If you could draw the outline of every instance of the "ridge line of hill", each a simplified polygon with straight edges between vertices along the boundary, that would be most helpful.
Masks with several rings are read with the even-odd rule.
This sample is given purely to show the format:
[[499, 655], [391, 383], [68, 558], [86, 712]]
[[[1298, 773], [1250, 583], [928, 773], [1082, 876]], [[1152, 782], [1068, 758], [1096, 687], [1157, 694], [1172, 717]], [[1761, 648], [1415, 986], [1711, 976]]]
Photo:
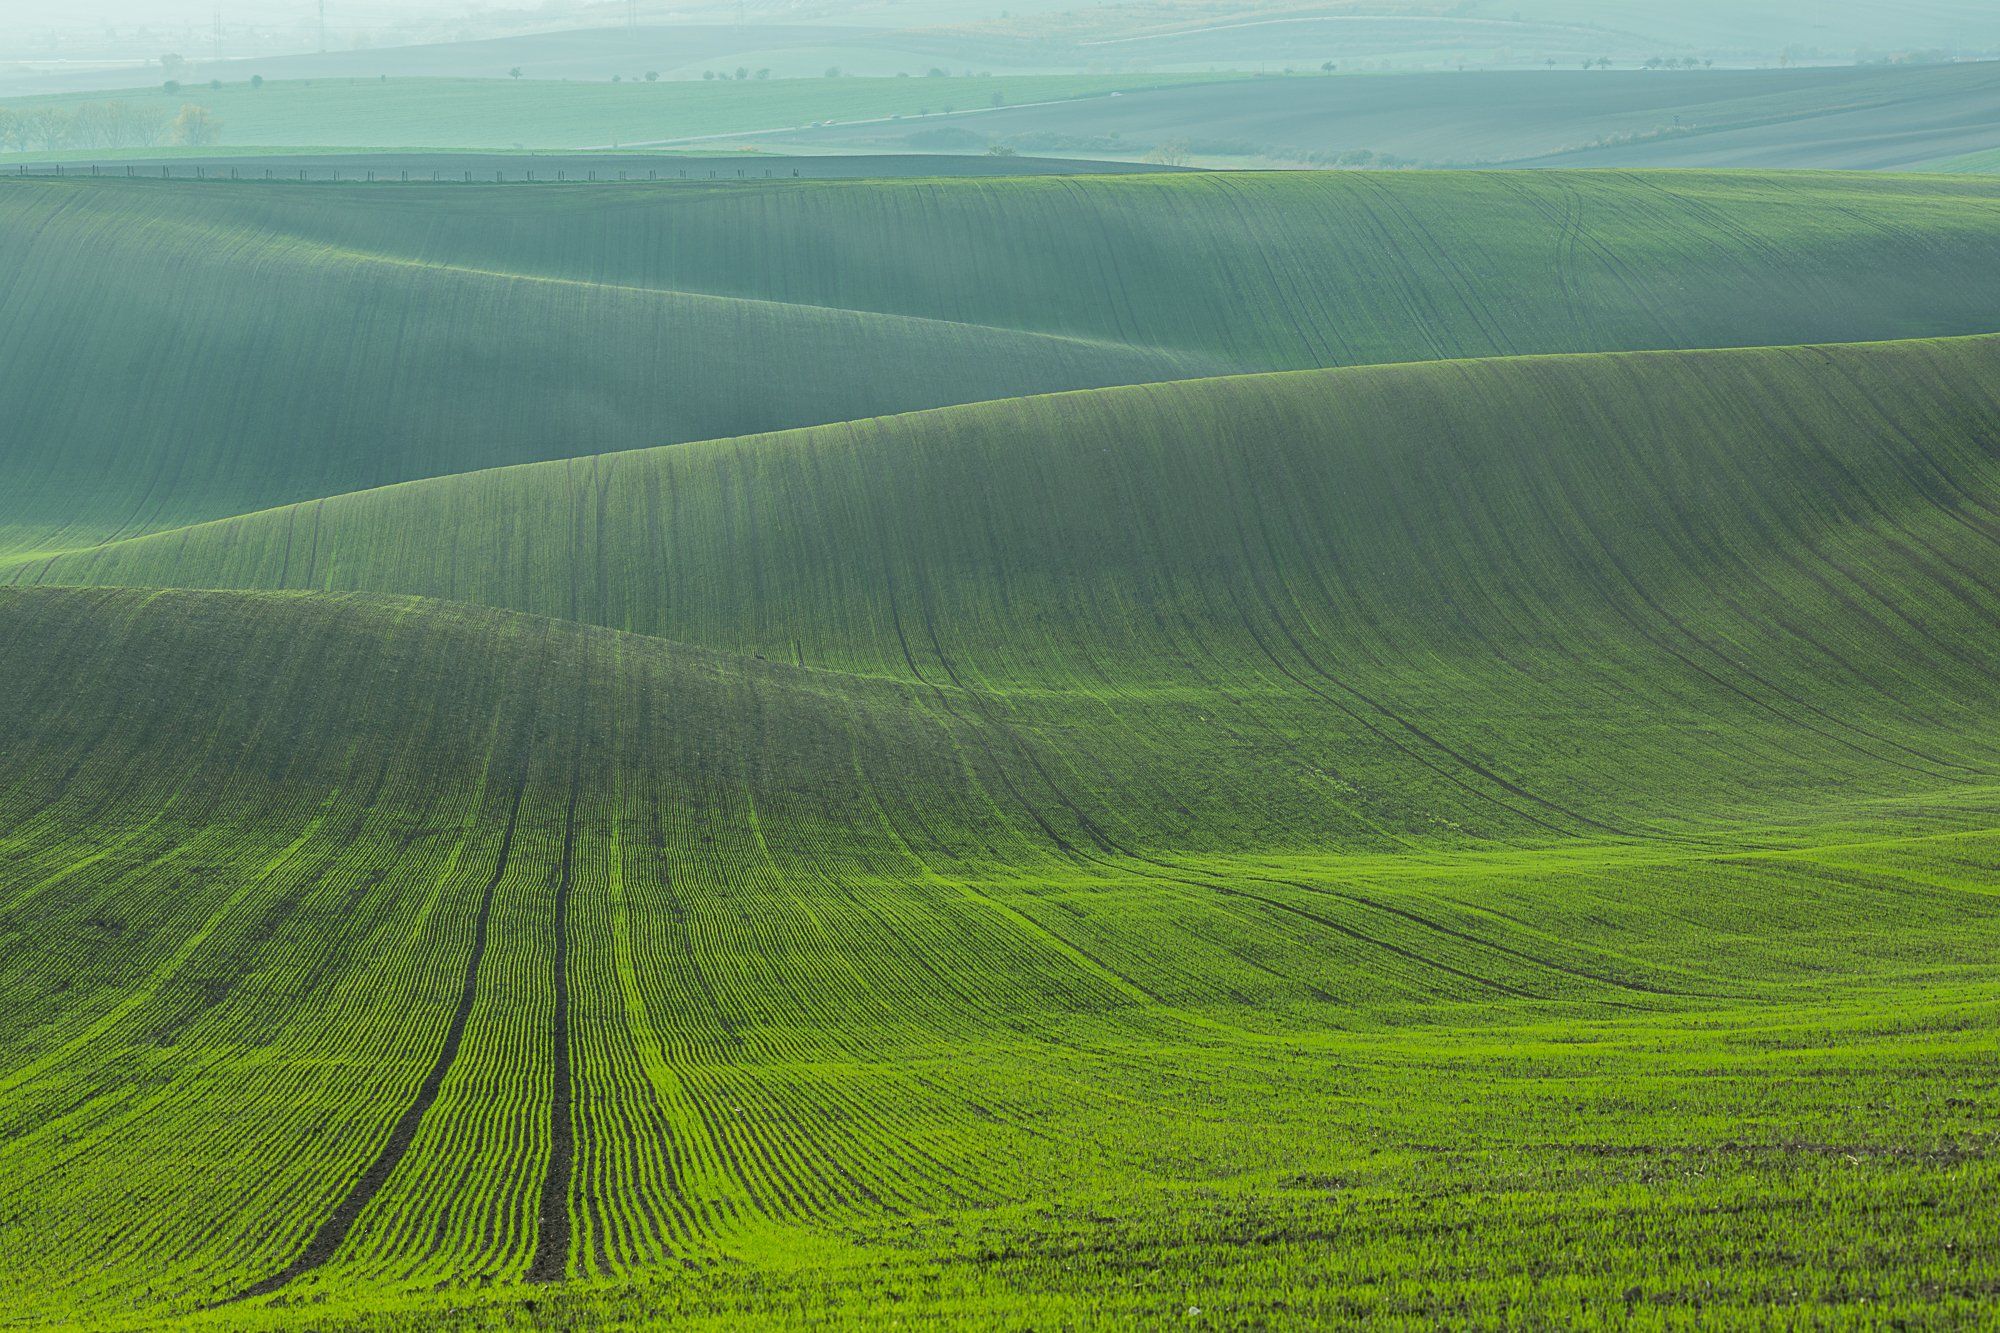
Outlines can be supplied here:
[[1744, 357], [1783, 352], [2000, 343], [2000, 331], [1985, 334], [1744, 347], [1649, 349], [1594, 352], [1529, 353], [1271, 371], [1243, 371], [1022, 395], [769, 431], [470, 469], [308, 498], [127, 537], [61, 549], [0, 554], [0, 583], [17, 587], [39, 584], [42, 577], [29, 578], [29, 571], [39, 564], [45, 574], [63, 559], [102, 554], [128, 548], [159, 546], [258, 520], [272, 520], [347, 501], [446, 486], [474, 478], [514, 475], [753, 442], [781, 445], [846, 427], [954, 418], [1007, 405], [1140, 397], [1161, 387], [1372, 376], [1386, 372], [1448, 373], [1457, 367], [1549, 363], [1600, 363], [1666, 361], [1711, 357]]
[[[678, 286], [658, 287], [440, 261], [335, 243], [294, 233], [262, 235], [235, 248], [275, 263], [308, 263], [310, 258], [292, 253], [303, 245], [311, 245], [311, 257], [423, 272], [658, 298], [873, 320], [919, 328], [947, 328], [1006, 337], [1016, 337], [1091, 350], [1175, 360], [1207, 361], [1213, 354], [1155, 343], [1122, 340], [941, 316], [708, 291]], [[187, 221], [161, 219], [148, 224], [154, 229], [173, 232], [189, 240], [206, 239]], [[85, 182], [92, 187], [124, 188], [128, 182], [116, 177]], [[153, 188], [157, 183], [139, 180], [141, 187]]]

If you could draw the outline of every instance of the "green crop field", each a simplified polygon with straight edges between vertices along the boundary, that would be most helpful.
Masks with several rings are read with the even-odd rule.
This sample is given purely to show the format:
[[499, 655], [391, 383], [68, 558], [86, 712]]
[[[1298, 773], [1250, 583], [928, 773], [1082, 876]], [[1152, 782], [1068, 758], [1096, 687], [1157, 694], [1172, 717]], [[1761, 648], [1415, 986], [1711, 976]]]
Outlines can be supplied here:
[[1975, 177], [1558, 173], [964, 178], [551, 187], [0, 180], [0, 1188], [0, 1326], [287, 1329], [546, 1327], [1981, 1327], [2000, 1286], [2000, 329], [2000, 183]]

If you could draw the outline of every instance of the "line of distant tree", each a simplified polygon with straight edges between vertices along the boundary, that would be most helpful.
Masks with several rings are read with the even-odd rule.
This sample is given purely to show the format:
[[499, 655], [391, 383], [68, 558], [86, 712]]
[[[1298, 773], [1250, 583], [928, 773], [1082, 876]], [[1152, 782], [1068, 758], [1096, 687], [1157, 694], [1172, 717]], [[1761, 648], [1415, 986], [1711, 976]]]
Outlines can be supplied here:
[[188, 102], [174, 116], [157, 107], [118, 100], [75, 105], [34, 107], [22, 110], [0, 108], [0, 152], [37, 152], [158, 146], [164, 144], [198, 147], [218, 143], [223, 123], [206, 108]]

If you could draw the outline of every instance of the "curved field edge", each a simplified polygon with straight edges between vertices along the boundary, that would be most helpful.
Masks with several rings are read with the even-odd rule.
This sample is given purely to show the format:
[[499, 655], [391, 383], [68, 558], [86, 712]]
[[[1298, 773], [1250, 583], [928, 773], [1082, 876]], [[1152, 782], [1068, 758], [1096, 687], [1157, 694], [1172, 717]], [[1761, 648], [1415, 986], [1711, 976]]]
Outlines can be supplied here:
[[1990, 333], [2000, 264], [1994, 184], [1965, 178], [1547, 173], [1446, 175], [1280, 174], [605, 186], [584, 192], [416, 187], [377, 190], [105, 180], [0, 180], [0, 406], [15, 446], [0, 461], [0, 548], [51, 551], [426, 476], [1064, 389], [1212, 374], [1491, 355]]
[[[10, 588], [0, 592], [0, 665], [21, 689], [1, 718], [1, 987], [14, 1017], [0, 1043], [0, 1293], [23, 1323], [158, 1318], [250, 1293], [212, 1323], [694, 1319], [865, 1322], [892, 1308], [950, 1319], [974, 1302], [1018, 1319], [1286, 1315], [1415, 1319], [1523, 1308], [1612, 1323], [1640, 1298], [1666, 1316], [1758, 1307], [1967, 1317], [1993, 1274], [1989, 1125], [1995, 791], [1973, 782], [1820, 809], [1809, 833], [1739, 830], [1736, 843], [1582, 838], [1467, 848], [1440, 824], [1386, 852], [1329, 841], [1283, 854], [1108, 846], [1117, 812], [1158, 804], [1102, 701], [1077, 699], [1032, 727], [973, 697], [438, 601], [321, 594]], [[292, 1267], [380, 1167], [335, 1246], [278, 1290], [265, 1285]], [[1282, 767], [1260, 746], [1218, 776], [1280, 793]], [[1340, 755], [1340, 722], [1300, 717], [1295, 744]], [[1351, 797], [1328, 782], [1315, 837]], [[554, 1285], [525, 1286], [555, 1235]]]

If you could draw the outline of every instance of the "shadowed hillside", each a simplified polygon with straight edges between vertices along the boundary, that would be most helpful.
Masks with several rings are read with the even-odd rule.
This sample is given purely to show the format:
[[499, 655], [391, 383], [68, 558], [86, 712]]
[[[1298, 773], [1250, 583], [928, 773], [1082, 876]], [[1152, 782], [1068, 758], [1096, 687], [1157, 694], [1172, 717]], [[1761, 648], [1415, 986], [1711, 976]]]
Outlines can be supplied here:
[[1999, 187], [1983, 180], [1544, 175], [1392, 178], [1345, 175], [606, 185], [590, 190], [316, 187], [109, 181], [0, 180], [0, 404], [11, 446], [0, 458], [0, 547], [50, 550], [425, 476], [1056, 390], [1234, 372], [1498, 354], [1822, 341], [1989, 332], [2000, 291]]
[[[1266, 724], [1280, 695], [1352, 731], [1343, 768], [1374, 749], [1435, 765], [1458, 822], [1492, 831], [1653, 829], [1726, 804], [1813, 790], [1825, 765], [1865, 766], [1891, 787], [1986, 774], [1980, 714], [1993, 665], [1973, 629], [1988, 609], [1994, 438], [2000, 435], [2000, 340], [1969, 340], [1833, 348], [1465, 362], [1189, 382], [1024, 400], [413, 483], [15, 565], [19, 581], [401, 592], [504, 607], [802, 665], [1015, 697], [1034, 711], [1048, 689], [1140, 695], [1143, 717], [1173, 711], [1155, 691], [1191, 691], [1196, 710], [1233, 710], [1204, 696], [1207, 681], [1255, 691]], [[1214, 812], [1167, 775], [1227, 763], [1230, 731], [1163, 729], [1126, 771], [1155, 774], [1165, 789], [1123, 811], [1183, 810], [1185, 836], [1201, 841], [1252, 819], [1270, 846], [1273, 791], [1219, 789]], [[1597, 739], [1600, 761], [1581, 766], [1535, 737], [1541, 707]], [[1330, 836], [1308, 766], [1297, 830], [1311, 843]], [[1695, 710], [1730, 737], [1648, 724]], [[1661, 765], [1689, 785], [1669, 810], [1658, 806]], [[1405, 773], [1363, 786], [1384, 794], [1434, 782]], [[1519, 718], [1518, 749], [1500, 719]]]

